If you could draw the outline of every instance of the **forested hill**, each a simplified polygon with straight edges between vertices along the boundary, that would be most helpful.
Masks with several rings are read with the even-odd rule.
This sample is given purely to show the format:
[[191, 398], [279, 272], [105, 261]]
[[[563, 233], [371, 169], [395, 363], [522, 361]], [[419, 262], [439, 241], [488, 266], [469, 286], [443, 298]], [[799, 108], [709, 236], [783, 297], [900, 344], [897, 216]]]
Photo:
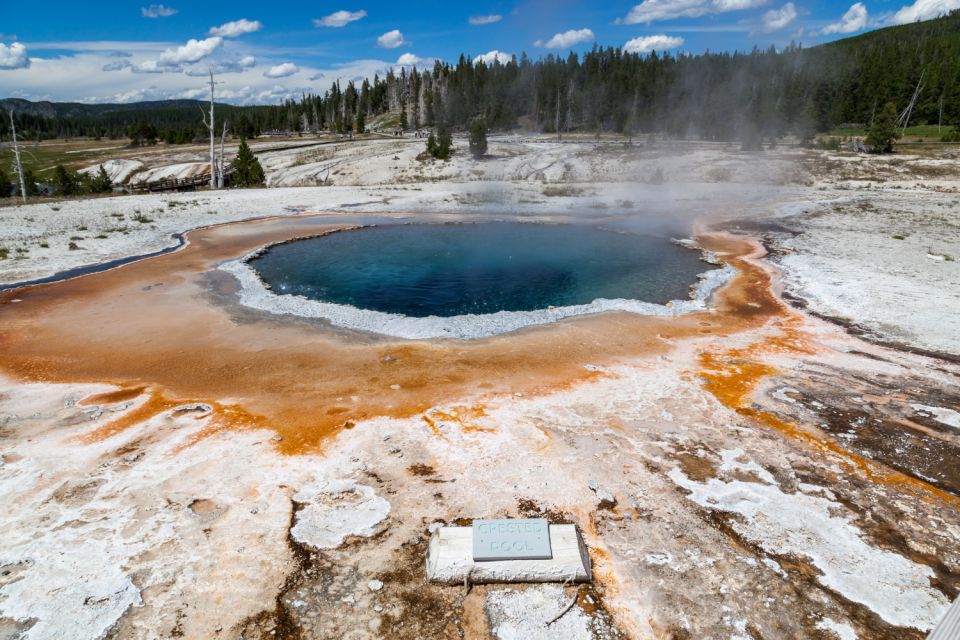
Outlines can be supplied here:
[[[843, 123], [870, 123], [874, 113], [889, 101], [900, 111], [906, 106], [922, 77], [922, 88], [911, 122], [960, 124], [960, 10], [937, 20], [887, 28], [812, 48], [793, 45], [779, 52], [772, 48], [747, 52], [641, 56], [598, 46], [583, 55], [551, 56], [534, 61], [524, 55], [504, 65], [473, 64], [466, 55], [453, 64], [437, 62], [433, 69], [392, 72], [361, 83], [318, 87], [315, 94], [274, 106], [219, 108], [235, 132], [250, 136], [264, 130], [303, 131], [362, 129], [364, 121], [386, 113], [394, 114], [399, 127], [414, 128], [444, 124], [457, 130], [481, 116], [495, 129], [633, 133], [658, 132], [711, 139], [774, 138], [791, 133], [804, 137]], [[26, 137], [123, 136], [134, 123], [153, 125], [168, 142], [183, 142], [203, 133], [196, 101], [168, 101], [122, 105], [95, 105], [2, 101], [15, 109], [19, 126]], [[8, 123], [0, 119], [0, 134], [7, 135]]]

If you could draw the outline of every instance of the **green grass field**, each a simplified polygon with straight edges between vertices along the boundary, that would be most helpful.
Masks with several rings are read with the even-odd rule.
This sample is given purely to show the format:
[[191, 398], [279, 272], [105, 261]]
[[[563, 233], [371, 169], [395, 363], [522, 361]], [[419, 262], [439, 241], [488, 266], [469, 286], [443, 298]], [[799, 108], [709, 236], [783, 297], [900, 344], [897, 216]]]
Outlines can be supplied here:
[[[121, 151], [127, 140], [78, 140], [69, 142], [57, 141], [46, 141], [42, 143], [30, 142], [22, 142], [20, 146], [22, 160], [25, 167], [32, 168], [36, 175], [43, 176], [59, 164], [72, 169], [78, 169], [89, 165]], [[14, 157], [12, 149], [8, 143], [0, 152], [0, 166], [12, 168]]]

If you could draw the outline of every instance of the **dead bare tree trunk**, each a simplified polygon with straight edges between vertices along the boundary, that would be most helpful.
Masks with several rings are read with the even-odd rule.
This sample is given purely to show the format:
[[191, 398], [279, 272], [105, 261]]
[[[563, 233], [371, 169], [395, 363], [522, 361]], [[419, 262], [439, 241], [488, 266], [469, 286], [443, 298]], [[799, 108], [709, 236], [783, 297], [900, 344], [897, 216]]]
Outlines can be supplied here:
[[924, 72], [921, 72], [921, 75], [909, 104], [901, 114], [897, 124], [902, 127], [902, 134], [905, 135], [906, 129], [908, 126], [911, 115], [917, 100], [923, 88], [923, 80]]
[[938, 134], [942, 133], [941, 132], [942, 124], [942, 120], [944, 100], [944, 96], [945, 95], [941, 94], [939, 102], [938, 130]]
[[217, 185], [219, 189], [223, 189], [225, 180], [224, 178], [225, 168], [224, 139], [228, 131], [228, 123], [224, 120], [222, 127], [222, 132], [220, 140], [220, 156], [218, 174], [218, 180]]
[[555, 125], [557, 136], [558, 143], [562, 138], [560, 127], [560, 110], [561, 100], [560, 91], [558, 88], [557, 95], [557, 100], [555, 116]]
[[11, 125], [12, 137], [12, 142], [14, 151], [15, 163], [19, 179], [21, 197], [24, 202], [27, 200], [27, 195], [20, 153], [16, 132], [13, 109], [10, 109], [9, 113]]
[[217, 177], [217, 166], [215, 140], [216, 137], [215, 132], [214, 95], [215, 85], [212, 67], [209, 72], [210, 78], [210, 99], [209, 122], [205, 113], [202, 121], [210, 132], [210, 185], [211, 189], [217, 189], [218, 182]]

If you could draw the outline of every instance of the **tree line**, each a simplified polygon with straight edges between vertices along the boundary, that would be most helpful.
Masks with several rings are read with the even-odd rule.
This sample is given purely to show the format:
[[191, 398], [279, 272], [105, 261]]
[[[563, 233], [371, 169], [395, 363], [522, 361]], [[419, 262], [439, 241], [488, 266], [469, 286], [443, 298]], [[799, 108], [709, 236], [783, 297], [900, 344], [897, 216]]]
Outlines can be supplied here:
[[[936, 20], [887, 28], [810, 49], [794, 43], [785, 48], [726, 53], [637, 55], [618, 48], [597, 46], [582, 55], [548, 56], [534, 61], [524, 54], [504, 64], [475, 62], [463, 54], [455, 63], [436, 62], [432, 68], [393, 71], [360, 82], [334, 83], [329, 89], [275, 105], [250, 107], [217, 106], [220, 117], [229, 119], [233, 134], [250, 138], [267, 131], [298, 132], [361, 132], [377, 117], [399, 129], [443, 128], [465, 131], [479, 118], [492, 130], [520, 129], [549, 133], [658, 133], [712, 140], [764, 140], [792, 134], [803, 139], [842, 124], [870, 127], [888, 102], [903, 110], [920, 82], [921, 90], [912, 112], [912, 124], [960, 123], [960, 10]], [[180, 107], [49, 116], [19, 112], [17, 126], [25, 138], [90, 136], [132, 139], [142, 143], [192, 141], [202, 135], [195, 108]]]

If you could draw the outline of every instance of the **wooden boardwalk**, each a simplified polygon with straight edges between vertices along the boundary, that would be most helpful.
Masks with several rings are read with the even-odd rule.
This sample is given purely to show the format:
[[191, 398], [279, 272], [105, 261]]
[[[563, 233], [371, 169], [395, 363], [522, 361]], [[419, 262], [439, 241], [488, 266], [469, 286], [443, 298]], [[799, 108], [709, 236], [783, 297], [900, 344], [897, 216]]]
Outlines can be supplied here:
[[[171, 178], [148, 182], [140, 182], [132, 184], [129, 188], [131, 192], [137, 193], [193, 190], [210, 184], [210, 176], [209, 171], [202, 173], [182, 178]], [[232, 162], [226, 165], [224, 173], [224, 185], [229, 185], [232, 175]]]

